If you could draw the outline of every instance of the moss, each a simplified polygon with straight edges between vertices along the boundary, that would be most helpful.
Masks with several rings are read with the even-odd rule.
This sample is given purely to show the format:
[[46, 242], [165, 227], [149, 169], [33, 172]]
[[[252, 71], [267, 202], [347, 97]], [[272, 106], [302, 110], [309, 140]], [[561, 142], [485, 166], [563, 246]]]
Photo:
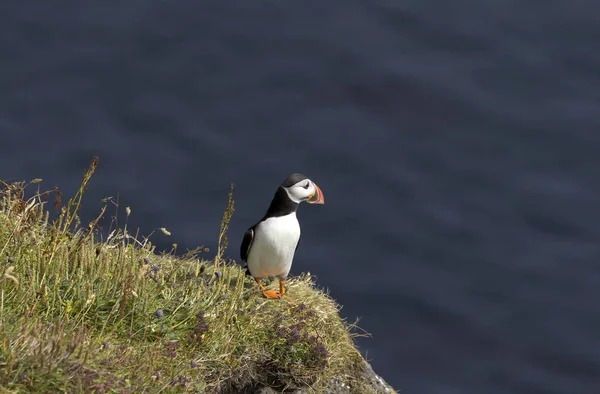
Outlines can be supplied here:
[[[226, 229], [233, 212], [232, 193], [222, 224], [216, 256], [208, 260], [202, 257], [201, 248], [181, 256], [175, 256], [176, 245], [170, 253], [157, 253], [149, 239], [130, 235], [126, 225], [101, 232], [98, 225], [111, 201], [107, 200], [98, 217], [87, 226], [82, 226], [77, 215], [86, 186], [97, 165], [96, 160], [86, 173], [77, 194], [63, 206], [58, 190], [37, 193], [25, 199], [26, 183], [4, 184], [0, 206], [0, 369], [0, 386], [12, 392], [155, 392], [159, 391], [233, 393], [269, 388], [280, 391], [297, 388], [322, 393], [335, 382], [342, 382], [358, 393], [377, 392], [364, 374], [365, 363], [353, 342], [353, 326], [339, 317], [337, 304], [323, 291], [316, 288], [309, 273], [288, 282], [288, 294], [296, 301], [264, 299], [260, 294], [255, 283], [246, 276], [240, 266], [223, 258], [227, 245]], [[54, 203], [60, 211], [58, 218], [50, 223], [47, 205]]]

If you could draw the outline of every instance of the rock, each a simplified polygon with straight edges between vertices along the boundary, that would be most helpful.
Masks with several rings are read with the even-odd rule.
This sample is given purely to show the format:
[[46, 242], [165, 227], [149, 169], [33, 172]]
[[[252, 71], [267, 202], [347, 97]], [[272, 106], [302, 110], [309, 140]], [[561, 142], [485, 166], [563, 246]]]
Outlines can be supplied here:
[[[334, 379], [331, 383], [329, 388], [321, 394], [398, 394], [383, 378], [376, 374], [370, 365], [365, 361], [361, 377], [364, 383], [363, 387], [354, 389], [345, 383], [344, 383], [342, 379]], [[269, 387], [251, 387], [253, 388], [248, 387], [239, 394], [281, 394], [281, 392]], [[309, 388], [302, 388], [283, 392], [287, 394], [316, 394]]]

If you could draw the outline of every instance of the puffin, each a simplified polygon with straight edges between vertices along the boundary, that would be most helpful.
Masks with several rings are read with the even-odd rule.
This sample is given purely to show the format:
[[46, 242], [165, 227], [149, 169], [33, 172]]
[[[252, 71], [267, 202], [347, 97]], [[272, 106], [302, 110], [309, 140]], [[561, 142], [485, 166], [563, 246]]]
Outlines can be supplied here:
[[[263, 295], [269, 299], [279, 299], [285, 295], [285, 282], [290, 271], [294, 256], [299, 244], [301, 232], [300, 225], [296, 214], [299, 206], [303, 201], [312, 204], [324, 204], [324, 196], [319, 186], [303, 174], [295, 173], [290, 175], [279, 185], [269, 206], [263, 218], [247, 230], [244, 234], [240, 249], [240, 255], [245, 264], [246, 274], [252, 276], [257, 283]], [[276, 277], [279, 281], [279, 292], [272, 290], [268, 290], [261, 284], [261, 280], [268, 277]]]

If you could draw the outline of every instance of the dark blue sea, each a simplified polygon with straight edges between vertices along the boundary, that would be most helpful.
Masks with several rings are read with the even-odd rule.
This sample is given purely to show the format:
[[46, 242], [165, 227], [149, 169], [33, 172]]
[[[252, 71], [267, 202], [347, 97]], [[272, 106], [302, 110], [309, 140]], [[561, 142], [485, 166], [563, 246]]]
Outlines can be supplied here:
[[600, 5], [597, 1], [431, 0], [255, 1], [128, 0], [78, 1], [6, 1], [0, 5], [0, 178], [6, 180], [44, 179], [43, 188], [57, 186], [71, 195], [94, 154], [102, 161], [84, 202], [84, 223], [99, 213], [101, 198], [119, 195], [121, 206], [133, 209], [129, 224], [146, 234], [165, 226], [173, 235], [154, 234], [153, 239], [163, 249], [176, 242], [180, 249], [215, 245], [230, 182], [235, 184], [236, 210], [230, 226], [228, 255], [239, 261], [238, 248], [243, 232], [263, 215], [278, 184], [291, 172], [304, 172], [323, 189], [326, 205], [300, 207], [303, 236], [291, 273], [311, 272], [343, 307], [341, 314], [373, 335], [358, 344], [377, 372], [404, 394], [600, 394]]

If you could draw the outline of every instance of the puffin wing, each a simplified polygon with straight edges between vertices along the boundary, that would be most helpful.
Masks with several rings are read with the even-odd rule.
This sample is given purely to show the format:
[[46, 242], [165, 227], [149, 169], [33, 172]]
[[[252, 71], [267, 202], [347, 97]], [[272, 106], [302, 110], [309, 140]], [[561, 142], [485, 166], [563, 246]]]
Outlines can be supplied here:
[[245, 275], [252, 276], [249, 269], [247, 262], [250, 249], [253, 242], [254, 236], [254, 231], [255, 225], [247, 230], [244, 235], [240, 248], [240, 254], [243, 261], [246, 262], [244, 268], [246, 272]]
[[241, 245], [240, 250], [241, 259], [245, 262], [247, 262], [248, 257], [250, 249], [251, 246], [254, 238], [254, 227], [256, 226], [254, 226], [250, 228], [245, 232]]

